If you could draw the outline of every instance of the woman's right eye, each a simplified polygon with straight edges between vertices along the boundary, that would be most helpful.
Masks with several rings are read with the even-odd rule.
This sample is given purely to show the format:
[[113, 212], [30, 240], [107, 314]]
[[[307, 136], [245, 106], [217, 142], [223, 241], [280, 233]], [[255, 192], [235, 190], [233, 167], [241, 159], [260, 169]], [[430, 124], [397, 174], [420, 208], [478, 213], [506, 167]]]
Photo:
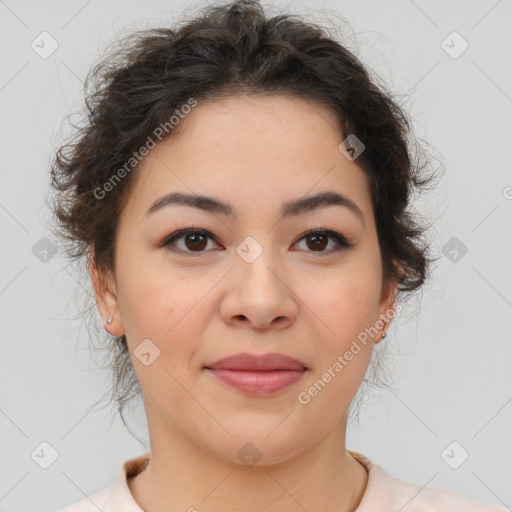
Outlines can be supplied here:
[[[182, 229], [164, 238], [159, 245], [161, 247], [165, 247], [172, 252], [199, 253], [203, 252], [207, 245], [208, 239], [215, 240], [215, 237], [209, 232], [205, 230], [191, 229]], [[177, 240], [183, 240], [184, 247], [178, 247], [178, 251], [168, 247], [175, 245]]]

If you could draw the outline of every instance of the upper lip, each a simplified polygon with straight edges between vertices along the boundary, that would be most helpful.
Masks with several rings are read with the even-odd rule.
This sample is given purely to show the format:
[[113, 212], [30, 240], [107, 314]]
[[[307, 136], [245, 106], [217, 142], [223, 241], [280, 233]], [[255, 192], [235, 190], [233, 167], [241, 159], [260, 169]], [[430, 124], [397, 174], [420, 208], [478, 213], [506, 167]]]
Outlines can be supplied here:
[[307, 369], [305, 364], [295, 359], [283, 354], [275, 353], [268, 353], [260, 355], [253, 355], [249, 353], [238, 353], [221, 359], [204, 367], [211, 369], [223, 369], [251, 371], [276, 370], [303, 370]]

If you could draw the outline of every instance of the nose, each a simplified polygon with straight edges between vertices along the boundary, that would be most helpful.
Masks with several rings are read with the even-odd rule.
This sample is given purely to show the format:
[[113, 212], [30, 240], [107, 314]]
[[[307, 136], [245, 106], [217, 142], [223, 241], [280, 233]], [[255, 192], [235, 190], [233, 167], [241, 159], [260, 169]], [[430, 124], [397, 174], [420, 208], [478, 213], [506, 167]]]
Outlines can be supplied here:
[[226, 289], [220, 312], [224, 322], [234, 326], [248, 326], [255, 330], [278, 329], [283, 329], [290, 326], [295, 322], [298, 310], [297, 303], [298, 298], [293, 292], [293, 285], [289, 278], [276, 261], [266, 256], [266, 250], [254, 261], [249, 263], [240, 258], [235, 261], [235, 268], [229, 273], [225, 283]]

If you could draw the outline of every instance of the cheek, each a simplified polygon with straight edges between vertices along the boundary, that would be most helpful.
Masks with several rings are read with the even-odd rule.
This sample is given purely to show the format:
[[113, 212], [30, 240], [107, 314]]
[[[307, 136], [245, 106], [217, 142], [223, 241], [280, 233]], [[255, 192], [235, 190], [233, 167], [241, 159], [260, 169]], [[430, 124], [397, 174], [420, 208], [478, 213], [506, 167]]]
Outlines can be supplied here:
[[306, 413], [311, 416], [311, 421], [315, 421], [315, 417], [322, 416], [327, 424], [339, 420], [355, 395], [367, 370], [373, 348], [373, 335], [370, 329], [378, 315], [377, 301], [379, 289], [378, 275], [369, 273], [365, 274], [351, 273], [327, 281], [323, 291], [315, 296], [311, 308], [319, 319], [314, 342], [317, 356], [313, 374], [309, 383], [311, 387], [302, 390], [311, 396], [314, 404]]
[[381, 278], [380, 271], [369, 260], [366, 265], [362, 259], [354, 264], [342, 269], [338, 272], [331, 272], [319, 281], [318, 276], [312, 276], [308, 279], [301, 279], [301, 296], [308, 298], [306, 302], [311, 311], [321, 320], [323, 334], [321, 338], [335, 344], [343, 344], [359, 334], [363, 330], [373, 324], [377, 318], [378, 312]]
[[[313, 380], [320, 379], [319, 388], [323, 389], [322, 396], [317, 402], [317, 407], [329, 409], [329, 404], [336, 403], [341, 407], [347, 406], [359, 387], [366, 371], [372, 354], [374, 333], [371, 329], [378, 317], [378, 302], [380, 290], [380, 269], [374, 265], [373, 258], [365, 259], [363, 255], [356, 263], [348, 265], [337, 273], [331, 272], [329, 276], [313, 285], [314, 277], [302, 282], [302, 296], [308, 297], [307, 304], [315, 317], [316, 326], [315, 330], [316, 362]], [[325, 414], [337, 414], [342, 409], [330, 412], [326, 409]], [[313, 295], [310, 290], [316, 290]]]
[[163, 272], [153, 266], [142, 264], [135, 258], [119, 268], [120, 293], [118, 297], [125, 328], [134, 341], [140, 339], [148, 338], [158, 340], [162, 339], [165, 333], [169, 331], [178, 320], [179, 314], [186, 300], [186, 287], [180, 282], [179, 278], [171, 278], [170, 272]]
[[200, 313], [205, 303], [204, 298], [205, 292], [213, 286], [218, 278], [217, 276], [197, 276], [186, 275], [182, 272], [167, 270], [155, 265], [139, 265], [140, 270], [136, 272], [134, 268], [130, 273], [128, 267], [123, 275], [122, 292], [120, 302], [124, 324], [128, 334], [127, 339], [132, 353], [142, 340], [149, 339], [159, 348], [160, 354], [154, 363], [157, 367], [162, 365], [186, 373], [186, 366], [193, 357], [201, 336], [205, 332], [208, 316]]
[[[197, 330], [195, 324], [190, 322], [190, 311], [199, 299], [194, 293], [190, 293], [190, 282], [155, 270], [148, 267], [129, 274], [125, 274], [120, 303], [127, 334], [127, 341], [133, 366], [144, 392], [155, 404], [159, 402], [162, 392], [168, 392], [184, 400], [183, 390], [175, 380], [186, 382], [189, 362], [194, 353]], [[142, 359], [148, 352], [150, 361]]]

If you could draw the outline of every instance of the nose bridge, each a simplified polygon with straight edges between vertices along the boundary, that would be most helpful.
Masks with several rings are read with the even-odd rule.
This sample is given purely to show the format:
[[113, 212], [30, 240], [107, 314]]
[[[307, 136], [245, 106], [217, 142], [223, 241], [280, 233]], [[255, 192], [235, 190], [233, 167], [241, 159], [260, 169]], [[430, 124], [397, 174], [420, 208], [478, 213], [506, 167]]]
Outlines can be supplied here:
[[[263, 241], [263, 235], [249, 235], [236, 247], [236, 273], [238, 278], [249, 286], [253, 292], [257, 290], [264, 289], [270, 286], [276, 291], [283, 285], [275, 275], [275, 268], [279, 266], [276, 257], [276, 251], [271, 247], [270, 240], [271, 236], [265, 236], [265, 241]], [[258, 242], [258, 237], [262, 243]]]

